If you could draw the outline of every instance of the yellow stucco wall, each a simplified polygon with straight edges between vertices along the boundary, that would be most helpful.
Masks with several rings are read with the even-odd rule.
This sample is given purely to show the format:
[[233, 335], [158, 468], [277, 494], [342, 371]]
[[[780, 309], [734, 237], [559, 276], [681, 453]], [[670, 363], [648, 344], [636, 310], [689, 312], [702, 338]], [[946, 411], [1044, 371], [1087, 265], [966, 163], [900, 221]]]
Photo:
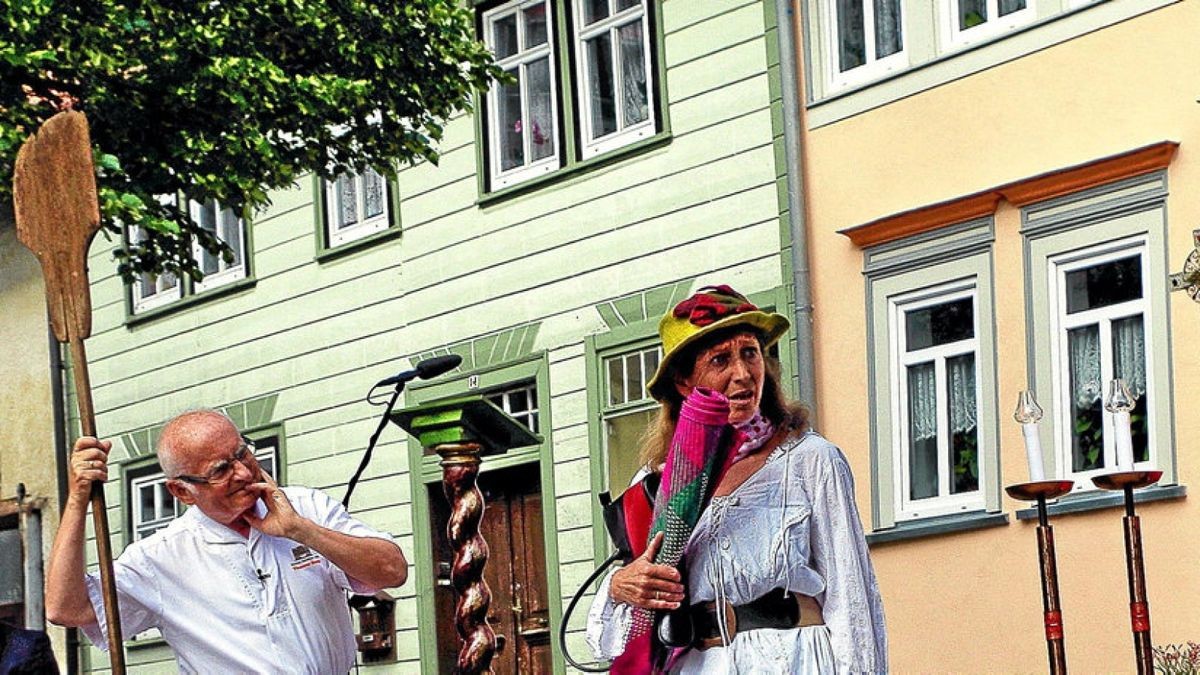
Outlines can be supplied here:
[[[47, 559], [58, 520], [57, 487], [48, 341], [44, 289], [40, 267], [33, 255], [18, 242], [13, 228], [0, 226], [0, 349], [0, 436], [0, 499], [15, 498], [18, 483], [25, 483], [27, 495], [42, 511], [43, 560]], [[63, 648], [65, 631], [52, 628], [51, 635], [60, 665], [66, 664]]]
[[[808, 181], [820, 413], [823, 431], [849, 451], [857, 479], [860, 510], [869, 519], [871, 498], [865, 299], [862, 252], [836, 230], [1168, 139], [1182, 143], [1168, 171], [1169, 268], [1178, 271], [1192, 246], [1191, 228], [1200, 226], [1200, 170], [1194, 150], [1200, 143], [1200, 51], [1195, 48], [1200, 2], [1186, 0], [883, 106], [807, 132]], [[1011, 516], [1008, 526], [876, 546], [873, 553], [886, 604], [893, 669], [897, 672], [1044, 672], [1046, 667], [1034, 524], [1011, 515], [1025, 505], [1005, 498], [1002, 510]], [[1134, 669], [1119, 509], [1109, 509], [1055, 519], [1069, 666], [1076, 672], [1129, 672]], [[1153, 639], [1156, 645], [1200, 639], [1200, 575], [1195, 574], [1200, 521], [1195, 494], [1183, 499], [1141, 505]], [[1027, 480], [1022, 437], [1010, 414], [1018, 392], [1026, 386], [1024, 275], [1018, 209], [1002, 202], [995, 218], [994, 255], [1003, 485]], [[1192, 488], [1200, 474], [1194, 451], [1200, 425], [1191, 414], [1200, 367], [1193, 355], [1200, 333], [1200, 307], [1180, 292], [1170, 297], [1175, 429], [1180, 484]]]

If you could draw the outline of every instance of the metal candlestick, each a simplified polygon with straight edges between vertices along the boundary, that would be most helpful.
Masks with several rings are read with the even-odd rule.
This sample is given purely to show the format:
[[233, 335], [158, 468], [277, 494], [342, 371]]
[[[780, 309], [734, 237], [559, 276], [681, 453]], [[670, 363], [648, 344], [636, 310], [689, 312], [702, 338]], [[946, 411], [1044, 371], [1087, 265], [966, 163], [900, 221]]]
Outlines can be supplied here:
[[1046, 501], [1070, 493], [1074, 483], [1068, 480], [1049, 480], [1016, 484], [1006, 487], [1006, 491], [1011, 497], [1024, 501], [1036, 501], [1038, 513], [1037, 537], [1044, 615], [1044, 623], [1048, 654], [1049, 670], [1052, 675], [1065, 675], [1067, 671], [1062, 614], [1060, 600], [1053, 529], [1048, 522]]
[[1122, 471], [1094, 477], [1092, 481], [1100, 489], [1124, 492], [1125, 515], [1123, 520], [1131, 621], [1138, 675], [1149, 675], [1153, 673], [1153, 650], [1150, 633], [1150, 616], [1146, 593], [1140, 518], [1135, 514], [1133, 490], [1154, 484], [1161, 478], [1163, 471]]

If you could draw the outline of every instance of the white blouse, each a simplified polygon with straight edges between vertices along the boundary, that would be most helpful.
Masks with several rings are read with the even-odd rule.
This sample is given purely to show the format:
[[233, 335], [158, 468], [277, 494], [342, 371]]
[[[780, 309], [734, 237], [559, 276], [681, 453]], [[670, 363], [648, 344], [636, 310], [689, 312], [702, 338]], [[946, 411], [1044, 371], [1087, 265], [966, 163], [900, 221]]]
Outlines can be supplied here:
[[[822, 606], [837, 672], [887, 672], [887, 642], [881, 598], [854, 499], [853, 477], [840, 449], [813, 431], [785, 440], [770, 456], [763, 467], [727, 496], [714, 497], [700, 518], [685, 551], [689, 603], [724, 600], [736, 605], [745, 604], [781, 587], [815, 597]], [[809, 627], [786, 630], [766, 629], [739, 633], [729, 646], [689, 651], [677, 665], [684, 671], [709, 670], [720, 664], [737, 671], [738, 651], [745, 652], [745, 667], [767, 652], [791, 664], [812, 641], [812, 632], [825, 629]], [[587, 640], [597, 658], [610, 660], [623, 652], [633, 609], [610, 598], [609, 588], [613, 571], [602, 582], [588, 615]]]

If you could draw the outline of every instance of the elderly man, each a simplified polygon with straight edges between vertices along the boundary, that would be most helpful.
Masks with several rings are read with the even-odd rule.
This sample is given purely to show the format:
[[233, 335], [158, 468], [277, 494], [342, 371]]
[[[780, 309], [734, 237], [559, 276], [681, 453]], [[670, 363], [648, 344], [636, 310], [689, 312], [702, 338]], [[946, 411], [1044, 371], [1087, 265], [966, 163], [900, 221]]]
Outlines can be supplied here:
[[[318, 491], [301, 487], [280, 488], [259, 466], [250, 447], [229, 418], [211, 409], [184, 413], [166, 424], [159, 439], [158, 456], [170, 493], [190, 508], [166, 528], [129, 546], [114, 563], [123, 633], [128, 636], [156, 627], [171, 647], [182, 672], [233, 672], [346, 673], [355, 663], [355, 646], [344, 592], [368, 593], [405, 583], [408, 563], [392, 538], [351, 518], [340, 504]], [[78, 440], [70, 459], [70, 492], [52, 550], [46, 581], [46, 615], [56, 624], [82, 628], [94, 643], [107, 649], [104, 610], [98, 576], [85, 574], [83, 551], [85, 518], [91, 481], [107, 479], [107, 456], [112, 443], [85, 437]]]

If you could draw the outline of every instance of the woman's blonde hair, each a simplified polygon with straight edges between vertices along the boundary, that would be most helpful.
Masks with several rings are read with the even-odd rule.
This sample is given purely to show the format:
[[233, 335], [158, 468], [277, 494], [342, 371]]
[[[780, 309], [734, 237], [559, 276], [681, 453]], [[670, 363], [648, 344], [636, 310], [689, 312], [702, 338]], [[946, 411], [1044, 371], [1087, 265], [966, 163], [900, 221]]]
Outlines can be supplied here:
[[[808, 411], [802, 404], [787, 399], [781, 387], [780, 365], [777, 359], [763, 351], [765, 372], [762, 398], [760, 402], [760, 413], [775, 425], [789, 427], [789, 434], [805, 430], [808, 426]], [[672, 386], [664, 399], [660, 401], [659, 413], [643, 434], [640, 441], [639, 461], [644, 465], [656, 470], [664, 462], [671, 441], [673, 437], [683, 399]], [[714, 345], [736, 335], [744, 333], [754, 335], [762, 346], [765, 338], [759, 331], [738, 327], [710, 335], [673, 359], [673, 366], [667, 374], [673, 382], [678, 378], [688, 378], [694, 369], [697, 355]]]

